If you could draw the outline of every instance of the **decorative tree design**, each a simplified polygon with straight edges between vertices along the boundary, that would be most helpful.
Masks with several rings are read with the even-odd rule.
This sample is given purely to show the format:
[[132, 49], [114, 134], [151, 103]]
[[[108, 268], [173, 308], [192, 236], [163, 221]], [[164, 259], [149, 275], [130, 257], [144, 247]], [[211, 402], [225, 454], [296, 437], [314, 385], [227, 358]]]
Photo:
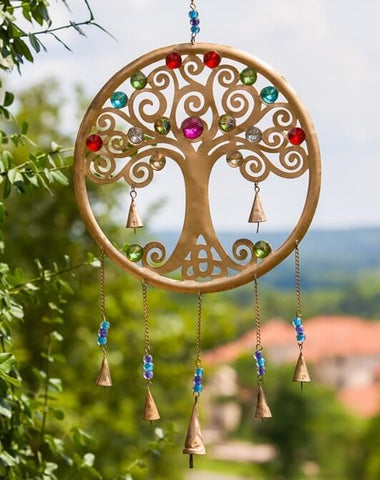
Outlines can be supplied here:
[[[75, 158], [75, 179], [78, 202], [91, 233], [119, 263], [136, 275], [160, 284], [159, 277], [180, 270], [182, 279], [186, 286], [174, 289], [194, 290], [218, 280], [219, 290], [222, 281], [229, 285], [228, 276], [242, 277], [237, 282], [241, 284], [271, 268], [293, 249], [292, 241], [301, 239], [310, 224], [318, 198], [320, 179], [320, 166], [318, 145], [310, 119], [292, 90], [284, 79], [256, 59], [230, 48], [206, 44], [189, 45], [185, 44], [152, 52], [129, 65], [115, 75], [97, 95], [85, 117], [78, 136]], [[271, 174], [286, 178], [297, 178], [309, 170], [309, 189], [303, 214], [293, 233], [280, 249], [258, 264], [253, 251], [253, 242], [248, 239], [237, 239], [230, 255], [225, 251], [217, 237], [211, 217], [208, 192], [211, 173], [217, 161], [233, 158], [243, 177], [250, 182], [262, 182]], [[130, 265], [128, 260], [120, 258], [101, 233], [91, 212], [85, 190], [85, 178], [99, 184], [108, 184], [123, 179], [131, 186], [138, 188], [147, 187], [165, 164], [163, 159], [177, 163], [183, 176], [186, 193], [186, 206], [182, 232], [173, 253], [166, 259], [165, 246], [158, 242], [150, 242], [144, 248], [142, 267]], [[211, 68], [204, 62], [210, 50], [221, 60]], [[85, 142], [90, 134], [99, 142], [94, 151], [86, 149]], [[178, 61], [175, 68], [169, 68], [165, 59], [174, 53]], [[124, 101], [112, 106], [110, 100], [115, 91]], [[165, 281], [163, 286], [173, 285], [172, 281]]]

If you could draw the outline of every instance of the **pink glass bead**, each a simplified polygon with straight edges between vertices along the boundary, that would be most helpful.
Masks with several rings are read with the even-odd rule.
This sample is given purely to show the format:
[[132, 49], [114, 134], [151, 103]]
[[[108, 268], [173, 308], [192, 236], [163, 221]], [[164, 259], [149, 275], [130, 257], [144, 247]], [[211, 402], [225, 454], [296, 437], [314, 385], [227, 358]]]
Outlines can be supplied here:
[[183, 133], [186, 138], [191, 139], [195, 139], [201, 136], [203, 132], [204, 128], [202, 120], [196, 117], [190, 117], [188, 118], [182, 122], [181, 128]]

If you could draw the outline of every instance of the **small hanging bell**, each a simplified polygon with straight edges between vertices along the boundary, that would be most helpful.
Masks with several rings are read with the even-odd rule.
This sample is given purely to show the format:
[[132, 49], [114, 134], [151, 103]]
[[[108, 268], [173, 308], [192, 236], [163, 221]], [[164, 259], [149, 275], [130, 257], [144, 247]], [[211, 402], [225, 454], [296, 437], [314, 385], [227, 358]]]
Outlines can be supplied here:
[[144, 412], [143, 417], [144, 420], [153, 421], [160, 419], [160, 416], [156, 405], [152, 395], [150, 391], [149, 387], [147, 387], [146, 395]]
[[272, 416], [270, 409], [267, 403], [265, 395], [262, 387], [260, 383], [259, 388], [259, 389], [255, 414], [255, 418], [271, 418]]
[[267, 220], [262, 204], [260, 198], [259, 193], [260, 189], [257, 183], [255, 185], [255, 195], [253, 204], [248, 221], [250, 223], [257, 223], [257, 234], [259, 231], [259, 226], [261, 222], [266, 222]]
[[136, 230], [137, 228], [141, 228], [144, 226], [140, 215], [138, 211], [135, 199], [137, 195], [135, 188], [133, 187], [130, 193], [131, 199], [131, 203], [128, 215], [126, 226], [126, 228], [133, 228], [136, 234]]
[[184, 448], [182, 453], [190, 455], [189, 460], [189, 467], [193, 469], [193, 455], [206, 455], [206, 449], [203, 441], [198, 415], [198, 410], [197, 405], [198, 397], [195, 397], [195, 399], [192, 411], [188, 428], [187, 435]]
[[110, 387], [112, 386], [112, 382], [109, 365], [108, 362], [106, 354], [105, 356], [104, 354], [100, 370], [96, 383], [99, 386]]
[[293, 378], [293, 382], [301, 382], [301, 384], [304, 382], [311, 382], [311, 380], [307, 367], [302, 351], [301, 351], [298, 359]]

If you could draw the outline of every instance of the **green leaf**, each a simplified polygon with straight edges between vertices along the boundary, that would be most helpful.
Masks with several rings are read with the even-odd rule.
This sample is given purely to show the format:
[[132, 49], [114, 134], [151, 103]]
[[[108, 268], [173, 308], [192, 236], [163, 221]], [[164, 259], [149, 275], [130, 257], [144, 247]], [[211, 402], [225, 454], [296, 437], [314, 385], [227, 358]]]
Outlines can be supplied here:
[[83, 462], [85, 466], [86, 465], [92, 467], [94, 464], [95, 459], [95, 455], [92, 453], [86, 453], [83, 458]]
[[16, 465], [16, 459], [7, 452], [7, 451], [4, 450], [0, 452], [0, 458], [5, 465], [9, 467], [12, 467]]
[[16, 387], [21, 387], [21, 381], [6, 374], [0, 371], [0, 377], [8, 384], [12, 385]]
[[51, 410], [56, 419], [61, 420], [63, 420], [65, 416], [64, 412], [61, 410], [56, 408], [52, 408]]
[[5, 405], [0, 405], [0, 415], [1, 415], [9, 419], [12, 417], [12, 412], [10, 408], [8, 407], [3, 406]]
[[59, 332], [55, 331], [54, 331], [50, 334], [51, 336], [51, 338], [59, 342], [63, 341], [63, 337]]
[[63, 391], [62, 382], [60, 378], [49, 378], [48, 383], [52, 390], [57, 392], [61, 392]]
[[69, 181], [68, 179], [61, 171], [57, 170], [51, 170], [50, 173], [54, 180], [58, 181], [56, 182], [58, 183], [65, 186], [69, 185]]
[[17, 168], [12, 168], [14, 169], [9, 170], [7, 174], [9, 180], [11, 184], [14, 184], [16, 182], [23, 182], [23, 178], [21, 174], [18, 170]]
[[9, 353], [0, 353], [0, 372], [8, 374], [12, 368], [15, 363], [15, 358], [13, 354]]
[[6, 91], [5, 93], [3, 105], [6, 107], [10, 106], [13, 103], [15, 96], [13, 93]]

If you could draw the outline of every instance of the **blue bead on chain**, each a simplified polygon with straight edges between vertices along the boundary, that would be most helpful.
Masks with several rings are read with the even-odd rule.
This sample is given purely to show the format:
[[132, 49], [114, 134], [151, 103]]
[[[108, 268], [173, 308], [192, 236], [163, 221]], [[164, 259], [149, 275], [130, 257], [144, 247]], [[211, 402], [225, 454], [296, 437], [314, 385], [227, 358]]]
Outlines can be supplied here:
[[190, 23], [191, 27], [190, 26], [191, 34], [191, 43], [194, 44], [196, 35], [200, 32], [200, 30], [199, 23], [200, 25], [199, 13], [196, 8], [194, 1], [191, 1], [190, 6], [191, 10], [189, 12]]
[[293, 322], [292, 322], [295, 329], [296, 337], [298, 343], [301, 344], [303, 343], [306, 338], [306, 336], [304, 333], [304, 328], [302, 322], [302, 320], [300, 316], [296, 316], [293, 320]]
[[153, 371], [154, 369], [153, 358], [151, 354], [148, 353], [144, 355], [143, 360], [143, 376], [145, 380], [152, 380], [154, 375]]
[[266, 372], [266, 369], [265, 364], [266, 366], [266, 361], [262, 354], [262, 350], [261, 349], [257, 349], [254, 354], [254, 358], [256, 359], [257, 373], [258, 376], [262, 377], [264, 376]]
[[199, 367], [198, 366], [195, 370], [194, 378], [193, 383], [193, 390], [194, 394], [198, 394], [199, 395], [201, 393], [203, 389], [203, 384], [202, 386], [204, 372], [203, 368]]
[[103, 347], [107, 345], [107, 339], [108, 331], [110, 328], [110, 324], [108, 321], [104, 320], [100, 323], [100, 326], [98, 331], [97, 344], [101, 347]]

